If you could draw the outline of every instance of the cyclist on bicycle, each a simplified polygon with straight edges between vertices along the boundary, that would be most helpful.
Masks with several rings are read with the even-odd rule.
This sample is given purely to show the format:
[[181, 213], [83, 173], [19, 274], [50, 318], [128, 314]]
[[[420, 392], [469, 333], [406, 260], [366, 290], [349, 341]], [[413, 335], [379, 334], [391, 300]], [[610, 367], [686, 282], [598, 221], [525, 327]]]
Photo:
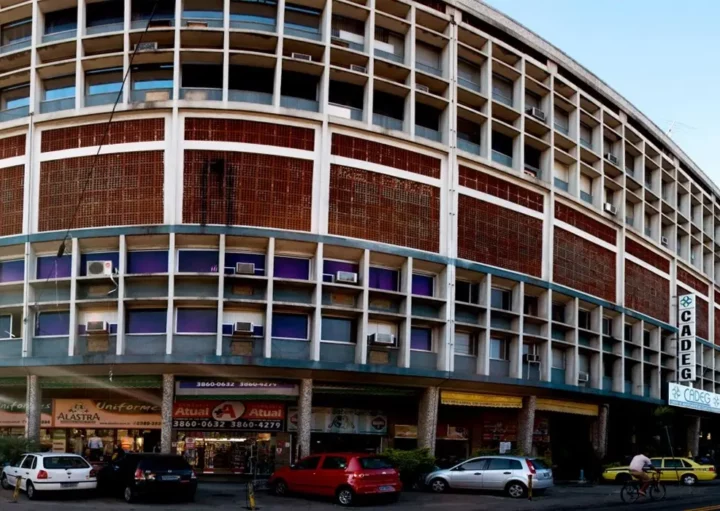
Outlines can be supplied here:
[[657, 469], [653, 466], [651, 461], [648, 457], [641, 453], [635, 456], [634, 456], [629, 466], [630, 472], [631, 475], [643, 483], [639, 490], [639, 495], [645, 496], [645, 493], [651, 481], [651, 478], [645, 470], [651, 469], [657, 471]]

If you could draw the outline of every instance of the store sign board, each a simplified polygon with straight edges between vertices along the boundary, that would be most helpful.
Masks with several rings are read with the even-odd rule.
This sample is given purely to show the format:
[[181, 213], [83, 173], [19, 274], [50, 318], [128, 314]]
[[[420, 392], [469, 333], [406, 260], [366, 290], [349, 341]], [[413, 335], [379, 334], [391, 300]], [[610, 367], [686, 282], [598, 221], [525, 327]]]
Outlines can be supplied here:
[[[5, 427], [24, 428], [27, 422], [26, 407], [25, 401], [4, 400], [0, 400], [0, 427]], [[41, 427], [50, 427], [52, 423], [52, 400], [42, 400], [41, 405]]]
[[394, 427], [394, 438], [402, 438], [417, 439], [417, 425], [405, 425], [395, 424]]
[[[311, 431], [325, 433], [387, 435], [388, 420], [384, 413], [375, 411], [339, 408], [313, 407], [312, 414]], [[288, 414], [289, 418], [288, 431], [293, 432], [297, 431], [297, 408], [289, 408]]]
[[704, 411], [715, 413], [720, 413], [720, 395], [710, 392], [674, 383], [669, 383], [668, 392], [668, 405], [673, 406]]
[[284, 403], [275, 402], [216, 401], [176, 401], [173, 406], [173, 428], [181, 430], [216, 430], [239, 431], [283, 431], [286, 416]]
[[159, 429], [162, 423], [160, 406], [136, 401], [77, 399], [54, 399], [53, 404], [53, 427], [98, 428], [130, 428]]
[[678, 303], [678, 342], [677, 346], [678, 370], [678, 381], [683, 382], [696, 381], [696, 296], [693, 294], [679, 296]]
[[216, 379], [204, 379], [206, 380], [188, 381], [178, 381], [176, 384], [176, 395], [181, 396], [229, 396], [268, 395], [297, 396], [299, 392], [296, 384], [291, 383], [267, 381], [227, 381]]

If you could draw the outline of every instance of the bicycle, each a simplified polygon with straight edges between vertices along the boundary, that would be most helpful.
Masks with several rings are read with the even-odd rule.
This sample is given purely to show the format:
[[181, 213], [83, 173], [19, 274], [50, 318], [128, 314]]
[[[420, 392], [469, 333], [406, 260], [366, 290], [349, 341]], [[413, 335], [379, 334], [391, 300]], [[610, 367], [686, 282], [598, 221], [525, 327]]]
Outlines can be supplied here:
[[[620, 493], [622, 501], [627, 504], [632, 504], [639, 500], [642, 496], [640, 493], [640, 488], [643, 483], [635, 478], [633, 478], [625, 483]], [[660, 482], [660, 471], [655, 471], [651, 477], [651, 481], [646, 491], [646, 498], [653, 500], [664, 500], [666, 496], [666, 488], [664, 483]]]

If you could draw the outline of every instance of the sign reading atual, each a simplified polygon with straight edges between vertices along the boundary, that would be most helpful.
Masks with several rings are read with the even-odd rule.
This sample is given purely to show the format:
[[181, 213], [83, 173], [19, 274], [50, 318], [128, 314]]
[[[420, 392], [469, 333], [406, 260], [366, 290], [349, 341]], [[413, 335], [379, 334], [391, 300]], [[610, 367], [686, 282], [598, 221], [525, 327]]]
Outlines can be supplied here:
[[54, 399], [53, 404], [53, 427], [96, 428], [119, 428], [123, 429], [130, 428], [159, 429], [161, 425], [161, 406], [135, 401], [102, 400], [82, 399]]
[[285, 407], [284, 403], [268, 402], [214, 401], [178, 401], [173, 404], [173, 421], [172, 428], [182, 430], [216, 430], [239, 431], [283, 431], [285, 422]]
[[678, 369], [678, 382], [687, 382], [696, 381], [696, 298], [694, 294], [685, 295], [679, 296], [678, 307], [678, 342], [677, 347]]

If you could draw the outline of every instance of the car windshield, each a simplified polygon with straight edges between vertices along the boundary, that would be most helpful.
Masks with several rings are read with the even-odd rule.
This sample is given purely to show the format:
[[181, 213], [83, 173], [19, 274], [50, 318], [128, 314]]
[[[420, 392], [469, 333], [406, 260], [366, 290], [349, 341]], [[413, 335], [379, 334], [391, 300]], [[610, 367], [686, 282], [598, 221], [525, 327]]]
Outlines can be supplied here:
[[536, 470], [545, 470], [550, 468], [545, 462], [539, 459], [532, 459], [534, 460], [530, 460], [533, 466]]
[[190, 468], [187, 462], [181, 456], [160, 456], [158, 457], [149, 457], [141, 460], [140, 467], [146, 470], [189, 470]]
[[392, 469], [393, 467], [391, 463], [385, 458], [379, 457], [364, 457], [358, 459], [363, 469], [371, 470], [388, 469]]
[[90, 466], [83, 458], [76, 456], [51, 456], [49, 457], [43, 457], [43, 466], [47, 469], [80, 469], [89, 468]]

